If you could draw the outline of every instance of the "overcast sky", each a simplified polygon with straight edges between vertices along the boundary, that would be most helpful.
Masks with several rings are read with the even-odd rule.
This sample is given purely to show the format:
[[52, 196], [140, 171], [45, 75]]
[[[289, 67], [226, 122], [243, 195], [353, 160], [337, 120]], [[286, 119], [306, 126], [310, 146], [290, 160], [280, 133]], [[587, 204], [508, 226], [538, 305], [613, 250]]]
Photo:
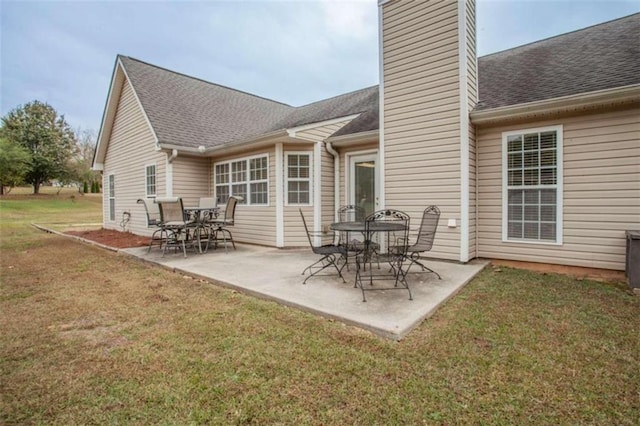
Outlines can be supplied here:
[[[64, 115], [73, 128], [99, 129], [115, 58], [118, 53], [213, 82], [297, 106], [373, 85], [378, 83], [378, 11], [376, 0], [348, 1], [164, 1], [20, 1], [0, 0], [0, 114], [4, 115], [17, 106], [36, 99], [47, 102]], [[478, 52], [480, 56], [639, 12], [640, 0], [477, 0]]]

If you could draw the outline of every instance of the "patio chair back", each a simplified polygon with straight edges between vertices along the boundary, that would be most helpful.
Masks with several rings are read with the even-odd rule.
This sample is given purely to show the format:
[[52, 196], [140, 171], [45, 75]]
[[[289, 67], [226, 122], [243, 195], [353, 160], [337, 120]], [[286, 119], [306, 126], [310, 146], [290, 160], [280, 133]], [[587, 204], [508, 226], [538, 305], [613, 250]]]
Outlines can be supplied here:
[[421, 223], [416, 241], [409, 249], [410, 252], [423, 252], [430, 251], [432, 248], [437, 228], [439, 222], [440, 212], [439, 208], [435, 205], [431, 205], [424, 210]]
[[138, 199], [136, 204], [141, 204], [144, 206], [147, 222], [147, 226], [148, 228], [160, 226], [161, 222], [160, 217], [160, 213], [158, 205], [154, 202], [155, 203], [149, 203], [144, 199]]
[[316, 253], [315, 246], [313, 242], [313, 233], [309, 231], [302, 209], [299, 209], [299, 213], [301, 217], [305, 231], [305, 233], [308, 239], [309, 244], [313, 251]]
[[213, 197], [203, 197], [199, 198], [199, 208], [208, 208], [213, 209], [217, 207], [217, 199]]
[[387, 209], [374, 212], [366, 218], [366, 227], [367, 233], [375, 229], [375, 222], [391, 222], [399, 225], [397, 230], [388, 231], [381, 234], [387, 239], [384, 243], [390, 255], [397, 255], [403, 257], [407, 252], [407, 245], [409, 230], [410, 216], [402, 211], [391, 209]]
[[159, 206], [161, 220], [165, 226], [178, 225], [182, 225], [186, 224], [182, 198], [170, 197], [168, 198], [157, 198], [156, 201]]
[[338, 220], [341, 222], [355, 222], [364, 221], [365, 217], [365, 212], [364, 208], [356, 205], [347, 205], [339, 208], [337, 212], [338, 214]]
[[239, 201], [243, 200], [243, 198], [238, 196], [231, 196], [227, 201], [223, 221], [225, 226], [232, 226], [234, 225], [236, 206]]

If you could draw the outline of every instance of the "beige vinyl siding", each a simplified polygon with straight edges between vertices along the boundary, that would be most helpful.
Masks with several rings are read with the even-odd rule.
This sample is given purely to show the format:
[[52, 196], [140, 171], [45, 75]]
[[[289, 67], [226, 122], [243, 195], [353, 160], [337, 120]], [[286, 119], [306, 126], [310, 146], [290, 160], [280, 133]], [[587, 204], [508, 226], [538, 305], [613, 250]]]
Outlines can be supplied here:
[[[475, 1], [466, 1], [465, 5], [466, 33], [466, 60], [467, 104], [468, 112], [472, 111], [478, 102], [477, 79], [476, 26], [476, 18]], [[469, 146], [469, 232], [467, 237], [469, 242], [468, 248], [468, 258], [471, 259], [477, 257], [476, 242], [477, 227], [476, 202], [477, 181], [476, 176], [476, 135], [475, 128], [472, 123], [468, 119], [469, 136], [468, 134]]]
[[[108, 229], [122, 230], [120, 223], [123, 217], [123, 211], [131, 212], [131, 219], [125, 230], [141, 235], [150, 235], [151, 231], [147, 228], [144, 207], [136, 203], [137, 199], [145, 197], [145, 179], [146, 165], [156, 164], [156, 174], [157, 196], [165, 195], [165, 171], [166, 153], [155, 150], [155, 138], [134, 95], [131, 85], [125, 80], [120, 94], [117, 110], [108, 144], [103, 173], [105, 186], [103, 202], [104, 215], [103, 226]], [[109, 221], [108, 184], [108, 177], [111, 173], [115, 175], [116, 209], [115, 221]]]
[[[267, 206], [238, 204], [236, 208], [235, 217], [235, 225], [231, 230], [235, 241], [270, 246], [276, 246], [276, 221], [275, 198], [275, 147], [271, 147], [266, 149], [247, 151], [241, 155], [237, 155], [213, 158], [210, 163], [212, 169], [216, 163], [221, 162], [237, 160], [262, 155], [268, 155], [269, 205]], [[213, 176], [211, 179], [211, 194], [214, 195]]]
[[[640, 108], [626, 110], [595, 113], [540, 122], [478, 129], [478, 182], [479, 186], [478, 255], [484, 257], [560, 264], [621, 270], [624, 269], [625, 243], [625, 229], [640, 229]], [[502, 242], [502, 180], [501, 150], [502, 146], [502, 132], [506, 131], [541, 127], [563, 124], [564, 143], [563, 232], [563, 242], [561, 246], [549, 245]]]
[[442, 210], [442, 217], [431, 256], [456, 260], [460, 258], [460, 228], [449, 228], [445, 225], [450, 217], [460, 220], [460, 122], [457, 2], [413, 2], [397, 1], [383, 4], [383, 53], [385, 198], [386, 207], [402, 210], [410, 214], [414, 228], [418, 226], [424, 208], [434, 203]]
[[172, 164], [173, 170], [173, 195], [183, 199], [184, 206], [197, 206], [199, 202], [199, 197], [209, 197], [212, 192], [212, 181], [210, 180], [211, 162], [210, 158], [194, 157], [180, 155], [174, 159]]

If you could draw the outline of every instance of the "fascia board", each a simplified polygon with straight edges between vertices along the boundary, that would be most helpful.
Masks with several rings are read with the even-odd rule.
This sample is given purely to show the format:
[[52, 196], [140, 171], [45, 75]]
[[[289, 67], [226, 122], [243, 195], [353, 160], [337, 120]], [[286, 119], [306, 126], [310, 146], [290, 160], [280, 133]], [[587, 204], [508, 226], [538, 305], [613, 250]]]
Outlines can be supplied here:
[[121, 68], [121, 64], [118, 57], [115, 62], [109, 87], [108, 94], [103, 113], [100, 129], [98, 135], [96, 147], [92, 163], [92, 170], [102, 170], [107, 146], [107, 140], [110, 136], [118, 101], [116, 97], [115, 93], [120, 93], [124, 80], [124, 74], [120, 74]]
[[316, 128], [325, 126], [339, 123], [345, 121], [350, 121], [354, 119], [361, 114], [359, 113], [347, 116], [339, 117], [333, 119], [316, 122], [290, 128], [287, 129], [287, 133], [288, 133], [290, 137], [295, 138], [297, 133], [300, 132], [310, 130]]
[[553, 114], [603, 106], [630, 103], [636, 103], [640, 102], [640, 84], [611, 89], [608, 89], [580, 94], [533, 102], [478, 111], [473, 111], [469, 114], [473, 124], [480, 125], [506, 120], [513, 120], [531, 118], [536, 116]]

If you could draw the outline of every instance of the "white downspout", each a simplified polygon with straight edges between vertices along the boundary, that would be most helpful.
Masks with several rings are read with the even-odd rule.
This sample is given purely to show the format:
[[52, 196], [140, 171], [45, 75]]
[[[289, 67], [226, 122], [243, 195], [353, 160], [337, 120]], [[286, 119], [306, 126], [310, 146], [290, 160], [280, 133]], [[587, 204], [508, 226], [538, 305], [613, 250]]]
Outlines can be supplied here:
[[167, 153], [166, 170], [166, 177], [165, 181], [166, 187], [166, 197], [173, 197], [172, 191], [173, 187], [173, 162], [178, 155], [177, 149], [172, 149], [171, 154]]
[[326, 142], [325, 147], [326, 151], [333, 156], [334, 160], [334, 208], [335, 220], [338, 221], [339, 220], [337, 212], [340, 207], [340, 183], [339, 154], [333, 147], [331, 142]]

